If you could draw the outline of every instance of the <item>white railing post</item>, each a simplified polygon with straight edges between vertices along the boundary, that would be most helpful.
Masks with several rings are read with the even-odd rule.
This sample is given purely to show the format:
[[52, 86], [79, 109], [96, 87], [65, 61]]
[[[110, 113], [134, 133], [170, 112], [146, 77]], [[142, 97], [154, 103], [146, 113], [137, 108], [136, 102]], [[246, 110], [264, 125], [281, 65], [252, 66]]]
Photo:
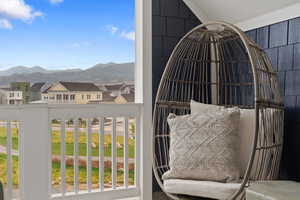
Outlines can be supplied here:
[[48, 109], [47, 107], [39, 106], [34, 107], [28, 106], [30, 107], [24, 107], [20, 113], [22, 115], [20, 123], [21, 135], [21, 151], [20, 149], [21, 157], [20, 167], [21, 179], [21, 190], [22, 200], [48, 200], [50, 196], [49, 192], [50, 186], [50, 175], [49, 170], [51, 170], [49, 161], [50, 151], [50, 146], [51, 138], [49, 134], [49, 124]]
[[8, 199], [12, 199], [13, 195], [13, 172], [12, 155], [12, 134], [11, 125], [11, 121], [7, 121], [6, 129], [7, 139], [6, 149], [7, 151], [7, 185], [6, 198]]

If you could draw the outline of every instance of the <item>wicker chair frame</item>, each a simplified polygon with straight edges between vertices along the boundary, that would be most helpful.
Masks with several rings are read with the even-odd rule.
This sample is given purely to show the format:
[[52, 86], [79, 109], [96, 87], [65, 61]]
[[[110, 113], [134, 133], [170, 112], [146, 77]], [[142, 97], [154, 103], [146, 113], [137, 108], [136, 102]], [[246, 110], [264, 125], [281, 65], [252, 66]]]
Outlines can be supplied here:
[[[173, 199], [199, 199], [199, 197], [185, 196], [176, 195], [165, 192], [161, 176], [169, 169], [169, 132], [168, 125], [166, 120], [169, 113], [184, 114], [190, 113], [190, 106], [189, 104], [191, 99], [204, 103], [228, 106], [236, 106], [246, 109], [255, 109], [255, 127], [254, 138], [252, 142], [252, 151], [249, 157], [248, 166], [242, 180], [240, 189], [228, 199], [245, 199], [245, 188], [249, 186], [252, 181], [269, 180], [277, 179], [279, 171], [283, 141], [284, 106], [281, 91], [279, 86], [276, 72], [273, 69], [271, 63], [266, 54], [261, 48], [236, 26], [222, 22], [213, 22], [201, 25], [193, 29], [183, 37], [173, 51], [168, 61], [159, 86], [155, 104], [153, 122], [153, 151], [154, 161], [153, 168], [154, 174], [159, 185], [166, 194]], [[256, 178], [250, 178], [249, 176], [254, 173]], [[253, 161], [258, 159], [258, 163]]]

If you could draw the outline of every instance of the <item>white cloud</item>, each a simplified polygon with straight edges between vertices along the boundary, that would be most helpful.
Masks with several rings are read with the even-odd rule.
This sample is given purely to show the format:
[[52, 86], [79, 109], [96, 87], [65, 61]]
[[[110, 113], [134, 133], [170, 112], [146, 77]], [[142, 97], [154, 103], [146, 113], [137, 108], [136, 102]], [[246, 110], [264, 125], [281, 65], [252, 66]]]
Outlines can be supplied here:
[[43, 16], [43, 13], [39, 11], [35, 11], [30, 5], [26, 4], [24, 0], [0, 0], [0, 16], [7, 18], [18, 19], [29, 23], [33, 21], [36, 17]]
[[134, 42], [135, 38], [135, 32], [133, 31], [122, 31], [117, 27], [113, 25], [107, 25], [106, 27], [109, 32], [113, 35], [115, 35], [117, 32], [117, 35], [128, 40], [133, 40]]
[[126, 32], [124, 30], [121, 34], [121, 37], [129, 40], [135, 40], [135, 32], [134, 31], [130, 32]]
[[13, 27], [11, 23], [6, 19], [0, 19], [0, 28], [3, 29], [12, 29]]
[[107, 29], [112, 33], [110, 34], [114, 34], [120, 29], [118, 27], [111, 25], [107, 25]]
[[63, 3], [65, 1], [63, 0], [49, 0], [51, 4], [56, 4]]

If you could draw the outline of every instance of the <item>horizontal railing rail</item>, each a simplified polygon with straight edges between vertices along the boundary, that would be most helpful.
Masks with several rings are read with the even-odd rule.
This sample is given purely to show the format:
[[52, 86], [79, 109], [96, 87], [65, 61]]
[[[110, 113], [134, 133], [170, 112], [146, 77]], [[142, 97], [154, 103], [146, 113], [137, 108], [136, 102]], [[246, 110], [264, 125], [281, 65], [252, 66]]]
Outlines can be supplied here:
[[18, 105], [0, 105], [0, 120], [12, 120], [21, 119], [23, 110], [34, 109], [48, 109], [54, 117], [63, 112], [63, 116], [79, 116], [81, 112], [86, 113], [86, 111], [92, 112], [85, 116], [90, 116], [94, 113], [95, 115], [100, 113], [104, 115], [115, 116], [121, 115], [128, 116], [135, 114], [139, 114], [142, 104], [136, 103], [117, 104], [111, 103], [102, 103], [100, 104], [89, 104], [85, 105], [71, 104], [44, 104], [26, 105], [22, 104]]

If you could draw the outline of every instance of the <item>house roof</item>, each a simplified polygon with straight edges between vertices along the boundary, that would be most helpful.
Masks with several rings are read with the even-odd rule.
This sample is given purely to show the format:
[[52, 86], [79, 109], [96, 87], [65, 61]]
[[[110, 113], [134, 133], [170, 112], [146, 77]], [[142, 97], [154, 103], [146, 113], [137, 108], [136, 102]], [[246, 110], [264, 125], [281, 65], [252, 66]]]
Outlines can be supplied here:
[[30, 87], [31, 92], [40, 92], [42, 88], [45, 84], [45, 82], [37, 82], [39, 83], [34, 83], [31, 87], [31, 89]]
[[0, 90], [7, 91], [11, 91], [11, 89], [9, 88], [0, 88]]
[[5, 91], [22, 91], [14, 88], [12, 88], [14, 89], [10, 88], [0, 88], [0, 90]]
[[119, 83], [117, 84], [112, 84], [104, 85], [106, 89], [110, 91], [121, 90], [122, 87], [124, 87], [125, 83]]
[[116, 97], [111, 96], [111, 92], [103, 92], [102, 94], [102, 98], [101, 102], [114, 102], [114, 101]]
[[52, 85], [45, 87], [45, 89], [42, 88], [42, 92], [40, 93], [45, 94], [49, 91], [48, 90], [52, 87]]
[[107, 91], [107, 87], [106, 89], [105, 85], [95, 85], [102, 91]]
[[134, 87], [130, 87], [130, 93], [135, 93], [135, 88]]
[[119, 88], [121, 89], [119, 90], [124, 90], [125, 88], [129, 88], [130, 90], [135, 87], [133, 86], [135, 85], [129, 84], [125, 84]]
[[[58, 82], [62, 85], [68, 90], [73, 92], [84, 91], [93, 91], [91, 92], [97, 91], [101, 91], [94, 83], [82, 82]], [[44, 91], [43, 92], [43, 93], [47, 93], [48, 91], [53, 85], [49, 87]]]
[[82, 82], [58, 82], [61, 84], [67, 89], [70, 91], [100, 91], [100, 90], [94, 83]]
[[134, 93], [130, 93], [128, 94], [123, 94], [119, 96], [121, 96], [128, 102], [134, 102], [135, 100], [135, 94]]

